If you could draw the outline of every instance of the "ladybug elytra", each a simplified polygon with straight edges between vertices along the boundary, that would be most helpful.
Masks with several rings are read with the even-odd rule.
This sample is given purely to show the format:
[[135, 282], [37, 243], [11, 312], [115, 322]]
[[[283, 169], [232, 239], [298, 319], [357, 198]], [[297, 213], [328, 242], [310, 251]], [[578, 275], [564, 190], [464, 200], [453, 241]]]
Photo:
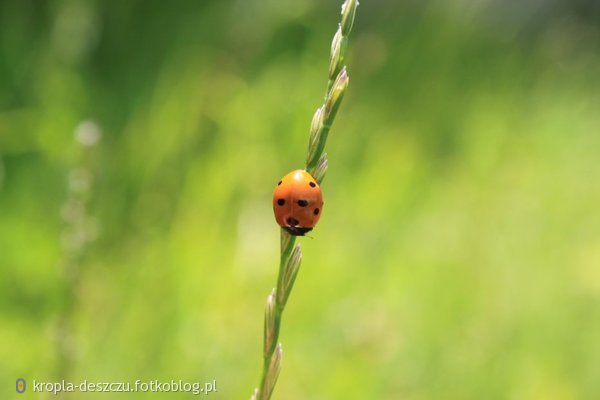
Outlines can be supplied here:
[[301, 236], [312, 230], [319, 220], [322, 211], [323, 203], [321, 190], [317, 182], [309, 173], [304, 170], [295, 170], [284, 176], [278, 183], [274, 191], [273, 198], [273, 207], [276, 221], [283, 228], [292, 235]]

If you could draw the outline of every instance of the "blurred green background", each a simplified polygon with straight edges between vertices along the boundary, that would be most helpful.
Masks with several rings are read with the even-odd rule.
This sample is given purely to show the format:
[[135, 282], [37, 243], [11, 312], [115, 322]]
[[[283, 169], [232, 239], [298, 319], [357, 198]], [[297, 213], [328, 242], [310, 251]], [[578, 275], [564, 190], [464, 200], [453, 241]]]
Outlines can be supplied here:
[[[339, 19], [340, 1], [244, 0], [4, 1], [0, 10], [0, 399], [16, 398], [15, 379], [117, 381], [141, 379], [217, 381], [217, 399], [248, 399], [260, 376], [264, 302], [276, 279], [279, 238], [271, 207], [272, 188], [282, 175], [304, 165], [310, 120], [325, 91], [330, 42]], [[362, 0], [350, 44], [348, 63], [351, 84], [327, 144], [331, 168], [324, 182], [325, 214], [310, 238], [301, 239], [305, 257], [283, 321], [284, 362], [274, 399], [600, 399], [600, 6], [597, 1], [384, 1]], [[189, 394], [78, 394], [73, 398], [194, 398]], [[30, 391], [20, 398], [46, 398]]]

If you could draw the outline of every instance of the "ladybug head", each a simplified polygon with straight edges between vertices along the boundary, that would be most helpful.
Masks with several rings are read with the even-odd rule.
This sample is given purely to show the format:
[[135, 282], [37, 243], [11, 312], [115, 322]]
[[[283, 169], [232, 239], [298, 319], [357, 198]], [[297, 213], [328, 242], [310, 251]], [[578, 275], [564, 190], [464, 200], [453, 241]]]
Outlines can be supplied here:
[[294, 236], [303, 236], [307, 233], [311, 231], [313, 228], [307, 228], [295, 226], [284, 226], [283, 228], [289, 233]]

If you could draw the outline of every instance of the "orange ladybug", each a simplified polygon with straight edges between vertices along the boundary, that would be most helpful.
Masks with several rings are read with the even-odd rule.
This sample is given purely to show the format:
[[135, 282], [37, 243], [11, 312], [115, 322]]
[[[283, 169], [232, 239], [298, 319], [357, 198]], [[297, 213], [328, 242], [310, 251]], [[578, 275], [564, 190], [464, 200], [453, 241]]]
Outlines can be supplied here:
[[312, 230], [319, 220], [322, 211], [323, 203], [321, 190], [317, 182], [309, 173], [304, 170], [295, 170], [284, 176], [278, 183], [274, 191], [273, 198], [273, 206], [276, 222], [292, 235], [301, 236]]

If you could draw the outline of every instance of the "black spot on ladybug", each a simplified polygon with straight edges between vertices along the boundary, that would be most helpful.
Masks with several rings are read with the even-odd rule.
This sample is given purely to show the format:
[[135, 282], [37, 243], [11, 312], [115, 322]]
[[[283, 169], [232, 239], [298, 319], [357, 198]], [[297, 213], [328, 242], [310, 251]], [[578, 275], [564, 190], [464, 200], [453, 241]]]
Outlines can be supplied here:
[[316, 188], [316, 183], [311, 181], [309, 184], [310, 186], [314, 188], [315, 186]]
[[277, 185], [279, 185], [277, 186], [281, 185], [282, 181], [280, 180]]
[[300, 199], [302, 200], [298, 200], [297, 202], [300, 207], [304, 207], [308, 206], [308, 201], [306, 200]]
[[319, 208], [315, 208], [313, 212], [315, 214], [313, 215], [318, 215], [319, 213]]
[[299, 221], [296, 219], [292, 217], [289, 217], [286, 222], [291, 226], [295, 226], [299, 224]]
[[280, 199], [277, 200], [277, 204], [280, 206], [283, 206], [285, 203], [285, 199], [280, 198]]

